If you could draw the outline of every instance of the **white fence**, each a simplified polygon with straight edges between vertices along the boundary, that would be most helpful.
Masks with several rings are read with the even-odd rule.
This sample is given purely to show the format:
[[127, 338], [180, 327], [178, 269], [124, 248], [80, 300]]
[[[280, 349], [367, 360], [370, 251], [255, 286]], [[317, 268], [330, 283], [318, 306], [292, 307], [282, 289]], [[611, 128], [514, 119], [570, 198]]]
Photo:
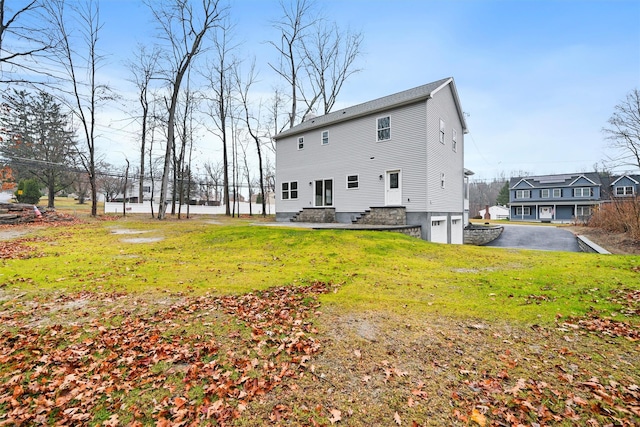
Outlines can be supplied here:
[[[122, 214], [124, 208], [126, 213], [139, 214], [151, 214], [151, 205], [149, 201], [142, 203], [126, 203], [124, 207], [122, 202], [104, 202], [104, 214]], [[180, 210], [182, 216], [187, 214], [187, 212], [191, 215], [209, 215], [226, 214], [226, 209], [225, 205], [217, 206], [191, 205], [183, 205], [179, 208], [176, 204], [176, 213]], [[245, 202], [236, 203], [235, 209], [236, 213], [245, 214], [249, 214], [249, 203]], [[258, 215], [262, 214], [262, 208], [261, 204], [251, 203], [251, 211], [254, 215]], [[266, 214], [275, 214], [275, 205], [266, 204]], [[154, 202], [153, 209], [156, 214], [158, 210], [158, 204]], [[167, 214], [172, 210], [170, 204], [167, 208]], [[230, 210], [233, 211], [233, 206], [230, 206]]]

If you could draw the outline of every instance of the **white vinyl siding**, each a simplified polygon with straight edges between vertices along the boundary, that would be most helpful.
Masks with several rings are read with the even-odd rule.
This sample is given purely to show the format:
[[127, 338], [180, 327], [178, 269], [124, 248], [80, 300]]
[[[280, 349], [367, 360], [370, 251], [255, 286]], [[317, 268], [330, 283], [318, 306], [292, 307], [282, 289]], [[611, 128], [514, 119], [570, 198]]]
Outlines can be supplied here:
[[440, 118], [439, 125], [439, 139], [440, 143], [445, 144], [445, 122], [441, 119]]

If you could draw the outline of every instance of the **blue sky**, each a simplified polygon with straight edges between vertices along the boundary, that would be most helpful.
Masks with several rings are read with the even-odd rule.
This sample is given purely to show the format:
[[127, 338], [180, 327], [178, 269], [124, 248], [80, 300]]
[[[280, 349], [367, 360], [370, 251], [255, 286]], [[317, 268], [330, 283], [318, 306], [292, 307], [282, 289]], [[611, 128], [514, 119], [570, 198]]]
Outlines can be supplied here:
[[[520, 171], [536, 174], [562, 173], [593, 170], [593, 165], [602, 161], [608, 153], [602, 130], [616, 105], [632, 90], [640, 87], [640, 1], [636, 0], [509, 0], [392, 1], [366, 0], [325, 0], [318, 3], [325, 16], [364, 34], [363, 55], [358, 64], [362, 71], [347, 81], [335, 108], [353, 105], [450, 76], [454, 77], [470, 131], [465, 137], [465, 166], [475, 172], [478, 179], [491, 179], [503, 173], [507, 176]], [[105, 24], [101, 48], [111, 56], [102, 71], [114, 86], [127, 93], [122, 60], [133, 51], [136, 42], [149, 43], [153, 33], [146, 9], [139, 0], [101, 0], [101, 15]], [[231, 2], [230, 13], [247, 58], [255, 54], [264, 92], [278, 82], [266, 63], [276, 60], [276, 52], [265, 41], [277, 36], [270, 23], [281, 14], [277, 0], [238, 0]], [[104, 131], [105, 139], [117, 139], [123, 150], [135, 152], [135, 142], [128, 132], [109, 135]], [[201, 156], [218, 156], [216, 141], [207, 141], [199, 148]], [[127, 117], [114, 117], [112, 123], [123, 123]]]

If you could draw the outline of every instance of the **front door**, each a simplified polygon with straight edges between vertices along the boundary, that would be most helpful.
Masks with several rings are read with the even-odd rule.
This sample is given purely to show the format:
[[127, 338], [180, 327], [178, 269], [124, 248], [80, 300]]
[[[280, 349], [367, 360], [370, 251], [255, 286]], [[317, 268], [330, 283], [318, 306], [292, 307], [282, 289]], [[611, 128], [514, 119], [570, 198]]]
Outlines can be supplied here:
[[333, 193], [332, 195], [333, 180], [329, 179], [324, 180], [315, 180], [315, 207], [328, 206], [333, 206]]
[[552, 206], [541, 206], [540, 209], [539, 216], [541, 220], [548, 220], [553, 219], [553, 216], [554, 210]]
[[385, 204], [393, 206], [402, 204], [401, 174], [399, 170], [393, 171], [386, 171], [385, 194]]

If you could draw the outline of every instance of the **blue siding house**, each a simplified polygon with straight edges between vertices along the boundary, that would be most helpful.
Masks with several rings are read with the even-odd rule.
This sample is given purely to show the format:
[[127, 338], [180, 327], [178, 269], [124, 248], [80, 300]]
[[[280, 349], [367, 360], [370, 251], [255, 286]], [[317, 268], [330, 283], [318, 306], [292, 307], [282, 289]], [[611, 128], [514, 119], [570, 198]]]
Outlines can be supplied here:
[[612, 201], [635, 197], [640, 193], [640, 175], [602, 176], [594, 171], [589, 173], [576, 173], [553, 175], [519, 177], [511, 178], [509, 185], [510, 199], [509, 207], [510, 211], [510, 219], [514, 221], [532, 221], [565, 223], [575, 221], [586, 221], [600, 204]]

